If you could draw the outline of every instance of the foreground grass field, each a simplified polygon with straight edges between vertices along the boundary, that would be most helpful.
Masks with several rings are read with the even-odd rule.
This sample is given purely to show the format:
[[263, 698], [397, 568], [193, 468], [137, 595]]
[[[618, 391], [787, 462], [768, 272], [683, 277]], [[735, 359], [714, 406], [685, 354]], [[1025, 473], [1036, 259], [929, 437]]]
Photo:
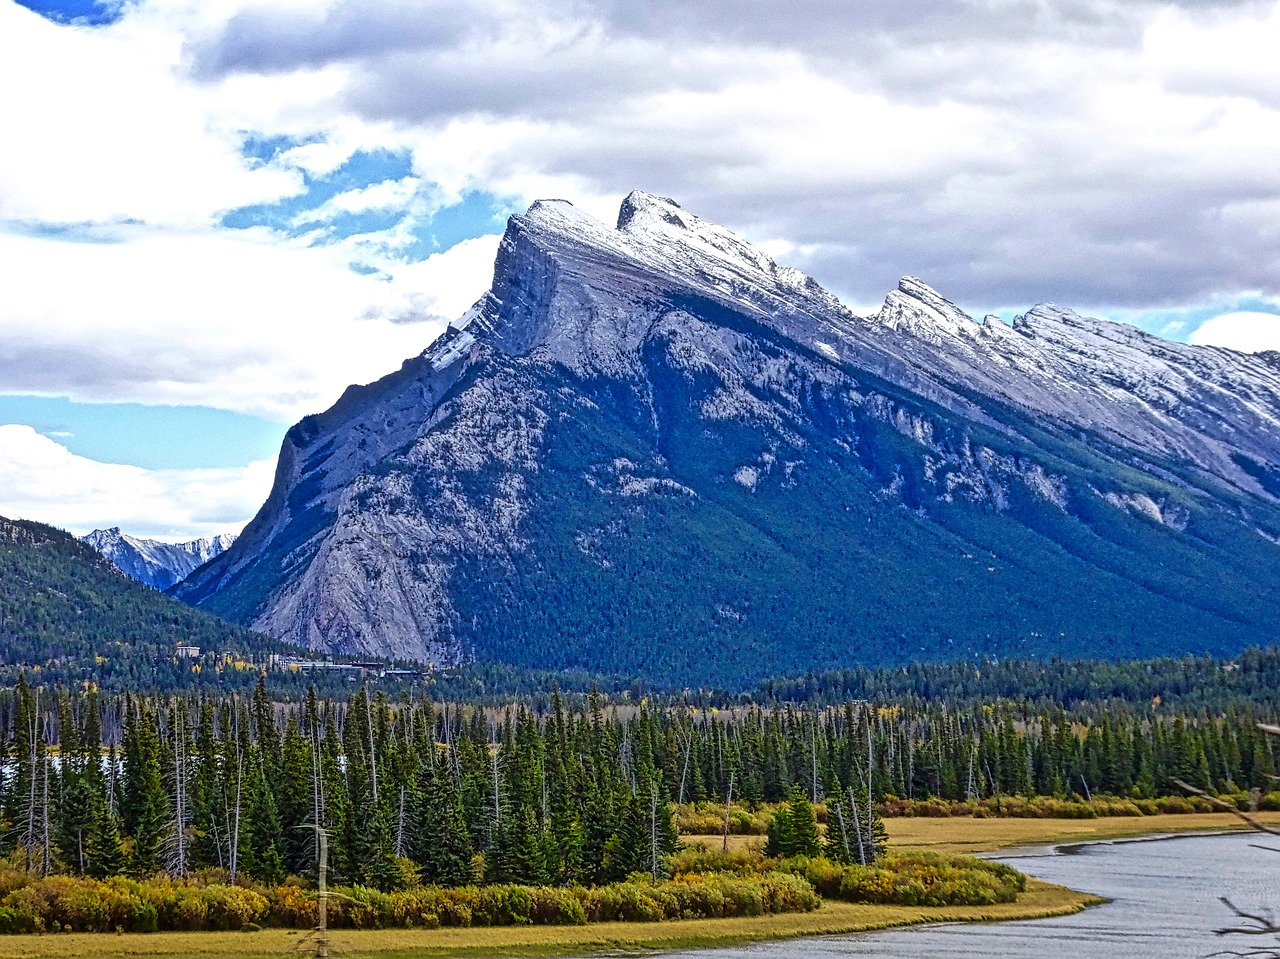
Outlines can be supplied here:
[[[657, 923], [603, 923], [586, 926], [554, 927], [546, 926], [424, 930], [342, 930], [331, 933], [330, 955], [344, 959], [406, 959], [422, 957], [458, 957], [587, 955], [622, 951], [705, 947], [771, 939], [860, 931], [939, 921], [994, 921], [1037, 918], [1073, 913], [1098, 900], [1051, 884], [1032, 880], [1017, 903], [975, 907], [922, 908], [863, 905], [828, 901], [816, 912], [738, 919], [691, 920]], [[255, 933], [74, 934], [0, 937], [0, 959], [73, 959], [127, 957], [142, 959], [262, 959], [300, 955], [298, 945], [301, 934], [294, 930], [265, 930]]]

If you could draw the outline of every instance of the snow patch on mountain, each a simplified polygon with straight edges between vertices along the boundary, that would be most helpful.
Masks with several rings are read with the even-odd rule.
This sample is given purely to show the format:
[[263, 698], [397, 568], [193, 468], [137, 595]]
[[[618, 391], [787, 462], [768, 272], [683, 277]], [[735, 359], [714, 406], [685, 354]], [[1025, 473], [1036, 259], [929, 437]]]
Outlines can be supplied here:
[[[612, 227], [562, 200], [540, 200], [510, 222], [499, 246], [492, 288], [436, 342], [379, 382], [349, 389], [334, 407], [289, 431], [272, 497], [229, 554], [182, 588], [199, 603], [241, 582], [264, 593], [237, 601], [238, 616], [269, 634], [315, 648], [453, 662], [470, 655], [453, 638], [468, 610], [456, 604], [459, 569], [522, 570], [533, 534], [525, 521], [537, 509], [557, 423], [582, 420], [607, 433], [637, 407], [649, 422], [628, 437], [627, 455], [592, 464], [589, 452], [571, 467], [589, 502], [637, 512], [657, 497], [679, 496], [696, 510], [718, 495], [794, 489], [806, 471], [837, 462], [887, 502], [927, 518], [930, 509], [978, 508], [1010, 517], [1070, 509], [1093, 495], [1079, 477], [1083, 460], [1115, 473], [1118, 492], [1096, 493], [1112, 508], [1184, 530], [1188, 513], [1178, 496], [1278, 504], [1269, 471], [1280, 463], [1280, 367], [1274, 358], [1167, 342], [1130, 327], [1044, 304], [1014, 319], [974, 318], [916, 277], [904, 277], [873, 316], [858, 317], [817, 282], [665, 198], [637, 191], [627, 196]], [[676, 439], [730, 436], [744, 445], [715, 475], [716, 489], [671, 474], [667, 430], [686, 431]], [[567, 540], [600, 569], [614, 569], [610, 526], [593, 519]], [[663, 391], [682, 395], [680, 409], [662, 411]]]
[[131, 578], [162, 592], [179, 582], [200, 566], [225, 552], [236, 540], [236, 534], [224, 534], [183, 543], [173, 544], [124, 534], [118, 527], [104, 530], [96, 530], [80, 538]]

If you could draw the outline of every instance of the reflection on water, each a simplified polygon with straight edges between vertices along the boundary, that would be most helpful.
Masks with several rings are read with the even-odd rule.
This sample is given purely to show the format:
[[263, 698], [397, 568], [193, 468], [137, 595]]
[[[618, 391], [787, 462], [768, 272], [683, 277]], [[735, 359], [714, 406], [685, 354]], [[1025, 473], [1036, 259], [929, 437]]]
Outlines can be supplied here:
[[913, 959], [941, 957], [983, 957], [987, 959], [1190, 959], [1227, 949], [1272, 945], [1272, 940], [1244, 942], [1215, 936], [1212, 930], [1233, 922], [1218, 897], [1227, 896], [1244, 909], [1280, 907], [1280, 854], [1256, 847], [1269, 839], [1250, 834], [1071, 845], [1062, 851], [1046, 849], [1000, 859], [1031, 875], [1113, 900], [1070, 917], [1014, 923], [920, 927], [874, 933], [827, 937], [677, 954], [682, 959], [801, 959], [844, 956]]

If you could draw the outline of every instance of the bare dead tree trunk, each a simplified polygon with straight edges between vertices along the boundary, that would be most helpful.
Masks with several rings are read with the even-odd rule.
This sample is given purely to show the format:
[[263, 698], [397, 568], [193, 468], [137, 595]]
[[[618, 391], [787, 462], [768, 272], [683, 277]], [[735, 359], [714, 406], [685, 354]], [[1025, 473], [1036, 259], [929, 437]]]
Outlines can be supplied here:
[[651, 785], [651, 876], [654, 883], [658, 882], [658, 845], [657, 822], [658, 793], [656, 785]]
[[38, 779], [37, 766], [37, 717], [39, 710], [40, 687], [35, 688], [35, 708], [28, 722], [29, 752], [29, 783], [26, 824], [23, 841], [27, 873], [34, 871], [34, 864], [36, 833], [37, 783]]
[[681, 775], [678, 790], [678, 795], [675, 813], [676, 830], [677, 834], [679, 830], [678, 823], [683, 804], [685, 785], [690, 758], [692, 742], [692, 735], [685, 733], [682, 727], [678, 727], [684, 743], [684, 754]]
[[499, 755], [500, 743], [495, 743], [491, 752], [491, 761], [493, 785], [494, 817], [495, 830], [500, 827], [501, 821], [500, 787], [499, 770]]
[[725, 812], [723, 842], [723, 852], [728, 853], [728, 843], [731, 805], [733, 795], [734, 779], [734, 775], [731, 771], [729, 778], [725, 807]]
[[844, 851], [846, 861], [851, 861], [851, 854], [846, 825], [842, 809], [842, 801], [837, 801], [835, 805], [838, 823], [840, 829], [842, 844]]
[[[868, 834], [870, 834], [874, 820], [873, 799], [874, 755], [870, 715], [868, 713], [867, 738], [868, 753], [867, 782], [866, 819]], [[871, 853], [874, 859], [874, 846]]]
[[818, 802], [818, 779], [817, 748], [817, 726], [818, 722], [816, 712], [813, 718], [813, 723], [811, 731], [811, 782], [812, 802], [816, 805]]
[[49, 762], [46, 743], [45, 755], [42, 759], [42, 777], [43, 781], [42, 798], [42, 876], [49, 877], [51, 863], [49, 799]]
[[230, 833], [229, 842], [230, 880], [233, 885], [236, 881], [238, 870], [238, 857], [241, 821], [244, 760], [239, 732], [239, 714], [237, 710], [235, 735], [236, 743], [236, 782], [234, 812], [234, 820]]
[[866, 865], [866, 855], [861, 824], [854, 790], [850, 786], [849, 791], [849, 796], [854, 819], [854, 827], [859, 850], [859, 861], [861, 865]]
[[180, 703], [175, 705], [175, 721], [173, 733], [174, 747], [174, 784], [175, 804], [173, 873], [178, 876], [186, 876], [188, 869], [187, 833], [189, 826], [188, 797], [187, 793], [188, 765], [185, 713]]
[[395, 857], [404, 857], [405, 802], [406, 788], [402, 785], [399, 791], [399, 795], [396, 838], [395, 847]]
[[369, 735], [370, 757], [372, 785], [372, 798], [375, 805], [378, 801], [378, 785], [377, 760], [371, 709], [371, 698], [365, 693], [367, 727]]

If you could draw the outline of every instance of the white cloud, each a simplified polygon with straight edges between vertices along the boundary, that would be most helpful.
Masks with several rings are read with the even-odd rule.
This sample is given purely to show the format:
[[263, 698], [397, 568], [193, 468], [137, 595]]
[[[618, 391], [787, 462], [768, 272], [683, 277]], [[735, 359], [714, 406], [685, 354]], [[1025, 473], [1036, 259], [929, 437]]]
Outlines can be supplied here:
[[[403, 292], [400, 303], [389, 312], [385, 309], [374, 310], [372, 316], [394, 318], [397, 322], [416, 321], [431, 317], [449, 320], [456, 319], [471, 306], [488, 287], [500, 237], [493, 235], [465, 240], [445, 251], [421, 261], [384, 264], [397, 288]], [[477, 277], [483, 277], [483, 284], [474, 282]]]
[[[698, 213], [767, 241], [855, 303], [875, 303], [902, 273], [917, 273], [963, 302], [1014, 305], [1049, 299], [1092, 311], [1229, 302], [1238, 291], [1279, 294], [1280, 96], [1276, 94], [1280, 1], [1031, 3], [874, 0], [859, 4], [655, 0], [644, 12], [615, 0], [443, 0], [426, 17], [418, 3], [285, 0], [136, 0], [111, 27], [62, 27], [0, 0], [0, 82], [22, 95], [0, 98], [0, 217], [45, 224], [123, 223], [110, 245], [18, 234], [0, 235], [0, 389], [144, 402], [199, 403], [285, 418], [320, 409], [349, 382], [373, 379], [419, 349], [486, 287], [493, 239], [466, 244], [419, 265], [402, 262], [414, 229], [439, 204], [476, 189], [507, 197], [564, 196], [605, 219], [633, 186], [673, 196]], [[396, 227], [317, 248], [278, 234], [235, 235], [215, 226], [228, 208], [296, 195], [359, 151], [412, 150], [412, 176], [350, 188], [299, 217], [328, 242], [338, 213], [403, 211]], [[264, 163], [239, 154], [245, 134], [297, 143]], [[377, 268], [371, 277], [351, 274], [350, 261]]]
[[269, 491], [274, 470], [274, 460], [263, 460], [239, 468], [168, 470], [148, 470], [133, 466], [103, 463], [73, 454], [64, 447], [24, 425], [0, 425], [0, 515], [44, 522], [81, 535], [94, 529], [118, 526], [135, 535], [178, 541], [238, 531], [259, 509]]
[[1215, 316], [1205, 321], [1189, 335], [1188, 342], [1199, 345], [1214, 345], [1245, 352], [1257, 352], [1271, 350], [1280, 351], [1280, 314], [1248, 311], [1238, 311]]
[[384, 258], [382, 275], [360, 275], [347, 268], [350, 252], [341, 244], [319, 248], [287, 243], [264, 231], [122, 229], [114, 232], [117, 242], [83, 242], [0, 233], [0, 260], [6, 273], [0, 305], [0, 389], [88, 400], [205, 405], [287, 421], [326, 408], [350, 383], [371, 381], [398, 367], [404, 358], [418, 353], [488, 288], [497, 238], [474, 240], [412, 266]]
[[1013, 303], [1049, 299], [1089, 308], [1185, 305], [1247, 289], [1278, 290], [1280, 239], [1270, 208], [1280, 187], [1280, 100], [1275, 83], [1280, 4], [1084, 0], [1045, 4], [980, 0], [966, 4], [698, 2], [646, 4], [643, 17], [625, 3], [542, 0], [511, 8], [459, 2], [439, 4], [429, 27], [409, 8], [338, 0], [300, 16], [260, 4], [193, 46], [193, 59], [208, 76], [290, 77], [295, 71], [342, 68], [345, 80], [327, 108], [352, 124], [381, 125], [415, 147], [415, 173], [431, 182], [516, 196], [567, 195], [596, 213], [636, 186], [673, 196], [703, 214], [764, 238], [786, 237], [807, 254], [797, 262], [858, 301], [873, 300], [906, 271], [926, 275], [951, 295], [981, 302]]
[[418, 178], [410, 176], [395, 180], [386, 180], [366, 187], [345, 191], [334, 196], [319, 207], [299, 213], [293, 220], [295, 225], [329, 221], [341, 215], [408, 208], [417, 197], [421, 182]]
[[181, 37], [127, 17], [117, 26], [99, 29], [56, 25], [12, 2], [0, 2], [0, 87], [10, 92], [0, 99], [0, 126], [6, 146], [0, 153], [0, 218], [68, 223], [128, 220], [185, 225], [208, 222], [216, 212], [298, 193], [304, 186], [296, 171], [246, 163], [239, 150], [240, 135], [208, 91], [179, 80]]

